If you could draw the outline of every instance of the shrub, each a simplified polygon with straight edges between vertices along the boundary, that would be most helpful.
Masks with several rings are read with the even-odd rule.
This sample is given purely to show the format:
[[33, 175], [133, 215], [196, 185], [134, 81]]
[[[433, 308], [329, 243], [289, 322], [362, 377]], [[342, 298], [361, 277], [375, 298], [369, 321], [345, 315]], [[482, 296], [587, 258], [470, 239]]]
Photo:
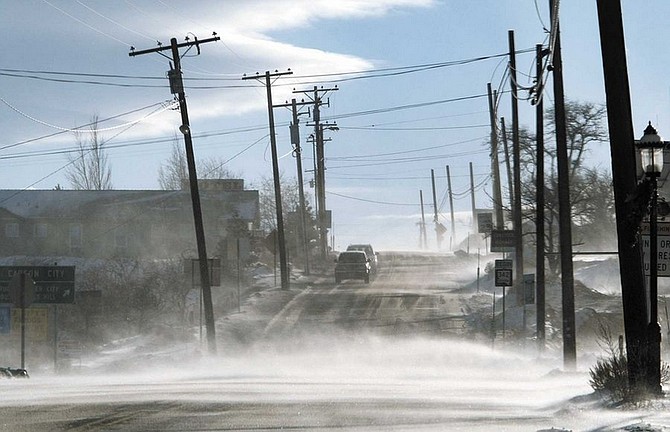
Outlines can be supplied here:
[[627, 360], [625, 355], [621, 355], [618, 353], [610, 353], [609, 357], [599, 359], [594, 367], [589, 370], [590, 379], [589, 383], [596, 392], [610, 399], [614, 402], [629, 400], [631, 396], [631, 392], [628, 380]]
[[[614, 403], [625, 402], [636, 402], [645, 397], [644, 389], [637, 389], [631, 388], [629, 381], [627, 356], [624, 348], [622, 335], [618, 340], [618, 346], [616, 347], [610, 330], [604, 324], [600, 323], [598, 335], [599, 339], [599, 344], [604, 348], [607, 353], [606, 357], [599, 359], [594, 367], [589, 370], [590, 379], [589, 383], [594, 390]], [[661, 384], [667, 383], [670, 379], [670, 364], [662, 362], [660, 366], [660, 378]]]

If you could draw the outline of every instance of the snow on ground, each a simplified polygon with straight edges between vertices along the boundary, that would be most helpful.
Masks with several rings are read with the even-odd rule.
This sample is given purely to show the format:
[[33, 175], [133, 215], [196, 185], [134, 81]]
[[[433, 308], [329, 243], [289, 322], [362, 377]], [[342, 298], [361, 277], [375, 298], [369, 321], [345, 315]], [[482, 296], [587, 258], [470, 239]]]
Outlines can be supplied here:
[[[670, 430], [670, 402], [662, 399], [634, 407], [607, 408], [607, 403], [594, 396], [588, 383], [588, 369], [596, 359], [593, 354], [579, 356], [577, 372], [562, 372], [561, 345], [551, 343], [540, 357], [532, 344], [520, 347], [517, 343], [498, 341], [492, 345], [445, 339], [417, 338], [384, 338], [373, 335], [334, 335], [325, 341], [320, 335], [298, 341], [270, 340], [264, 337], [264, 331], [269, 322], [282, 308], [311, 284], [328, 275], [296, 276], [290, 291], [275, 288], [273, 274], [260, 267], [255, 270], [256, 288], [243, 304], [240, 312], [234, 311], [217, 321], [218, 356], [211, 358], [194, 329], [192, 338], [185, 340], [166, 332], [119, 340], [109, 344], [93, 355], [83, 357], [66, 381], [83, 374], [86, 382], [95, 383], [89, 372], [119, 383], [170, 379], [193, 380], [210, 378], [248, 382], [252, 389], [256, 380], [267, 382], [292, 382], [295, 389], [306, 383], [337, 383], [351, 390], [340, 390], [346, 395], [354, 388], [369, 388], [377, 385], [392, 386], [402, 393], [452, 406], [454, 419], [470, 418], [480, 409], [500, 420], [524, 412], [547, 420], [547, 428], [538, 431], [571, 431], [575, 430], [660, 432]], [[576, 272], [577, 286], [576, 300], [578, 325], [583, 333], [586, 326], [592, 334], [603, 317], [610, 319], [620, 313], [620, 300], [611, 286], [614, 282], [611, 260], [580, 265]], [[482, 286], [482, 293], [471, 292], [470, 312], [484, 326], [491, 298]], [[509, 311], [509, 326], [522, 321], [519, 309]], [[560, 289], [556, 287], [547, 296], [548, 303], [560, 303]], [[549, 311], [560, 320], [560, 310]], [[550, 327], [547, 335], [560, 336]], [[388, 391], [386, 387], [378, 390], [383, 395]], [[110, 378], [109, 373], [123, 373]], [[532, 323], [534, 315], [526, 317]]]

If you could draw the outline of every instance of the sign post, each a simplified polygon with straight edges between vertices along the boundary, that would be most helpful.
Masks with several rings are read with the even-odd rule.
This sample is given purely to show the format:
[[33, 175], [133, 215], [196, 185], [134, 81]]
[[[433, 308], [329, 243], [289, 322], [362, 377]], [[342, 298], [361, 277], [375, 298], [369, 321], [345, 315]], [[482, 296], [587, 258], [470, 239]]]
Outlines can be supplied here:
[[25, 369], [25, 335], [26, 309], [33, 302], [34, 290], [34, 282], [28, 274], [22, 272], [14, 274], [9, 284], [9, 289], [11, 298], [14, 305], [20, 308], [21, 312], [21, 320], [20, 324], [21, 332], [21, 369]]
[[502, 297], [502, 322], [503, 337], [504, 339], [506, 330], [505, 321], [505, 288], [513, 285], [513, 261], [509, 259], [503, 259], [499, 260], [495, 260], [495, 270], [494, 278], [496, 287], [498, 286], [502, 287], [503, 294]]

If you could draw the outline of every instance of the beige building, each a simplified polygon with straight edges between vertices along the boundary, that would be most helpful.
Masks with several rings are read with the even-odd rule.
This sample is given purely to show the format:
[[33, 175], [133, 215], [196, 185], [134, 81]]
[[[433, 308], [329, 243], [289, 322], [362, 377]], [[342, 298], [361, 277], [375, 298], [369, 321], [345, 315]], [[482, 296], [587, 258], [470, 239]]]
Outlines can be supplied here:
[[[189, 189], [174, 191], [152, 190], [0, 190], [0, 257], [19, 256], [66, 256], [86, 258], [166, 258], [195, 256], [196, 247], [192, 205]], [[259, 226], [259, 195], [257, 190], [244, 190], [243, 180], [200, 180], [200, 196], [208, 256], [225, 258], [231, 243], [236, 243], [239, 237], [242, 245], [241, 250], [249, 251], [249, 232]]]

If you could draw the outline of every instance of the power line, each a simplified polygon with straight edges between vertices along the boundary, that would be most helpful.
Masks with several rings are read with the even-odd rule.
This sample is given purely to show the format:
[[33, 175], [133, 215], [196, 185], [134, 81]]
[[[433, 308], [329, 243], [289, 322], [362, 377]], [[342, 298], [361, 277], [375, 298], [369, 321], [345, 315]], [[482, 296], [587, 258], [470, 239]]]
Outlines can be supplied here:
[[[63, 134], [69, 131], [60, 131], [39, 137], [21, 141], [17, 143], [0, 146], [0, 151], [7, 149], [49, 138]], [[127, 115], [160, 105], [161, 105], [165, 102], [159, 102], [139, 108], [103, 119], [98, 120], [98, 123], [101, 123]], [[91, 122], [86, 124], [78, 126], [74, 129], [82, 129], [91, 126], [96, 122]]]
[[[34, 79], [64, 83], [71, 83], [123, 87], [134, 88], [162, 88], [166, 85], [154, 85], [128, 84], [97, 81], [42, 77], [37, 75], [48, 75], [95, 78], [147, 80], [164, 80], [164, 77], [154, 76], [141, 76], [117, 74], [103, 74], [22, 69], [0, 68], [0, 75], [12, 77]], [[360, 71], [346, 71], [334, 73], [299, 75], [293, 75], [293, 80], [336, 77], [340, 76], [357, 75], [354, 77], [338, 79], [330, 82], [347, 81], [357, 79], [387, 77], [419, 72], [438, 68], [462, 65], [489, 59], [507, 56], [509, 53], [503, 53], [460, 60], [389, 68], [372, 69]], [[208, 78], [184, 77], [184, 81], [238, 81], [239, 74], [225, 74], [231, 77]], [[254, 85], [212, 86], [189, 86], [189, 89], [216, 89], [257, 87]], [[517, 51], [517, 53], [526, 53], [535, 49], [528, 49]], [[283, 85], [295, 85], [293, 82]]]
[[343, 166], [330, 166], [329, 169], [337, 169], [359, 167], [379, 166], [415, 162], [438, 159], [440, 160], [473, 155], [480, 154], [488, 154], [488, 150], [481, 150], [479, 151], [471, 151], [442, 155], [435, 155], [422, 157], [408, 158], [400, 158], [383, 161], [372, 162], [368, 163]]
[[489, 125], [481, 124], [476, 125], [451, 126], [437, 127], [407, 127], [403, 128], [383, 127], [378, 127], [374, 125], [368, 126], [361, 126], [357, 127], [353, 126], [349, 127], [339, 127], [339, 129], [346, 130], [354, 130], [377, 131], [409, 131], [413, 132], [420, 131], [452, 130], [466, 129], [483, 128], [489, 128]]
[[[20, 110], [1, 97], [0, 98], [0, 102], [1, 102], [20, 115], [36, 123], [65, 132], [91, 132], [84, 129], [75, 129], [58, 126], [36, 118]], [[163, 110], [157, 110], [150, 114], [132, 122], [107, 128], [100, 129], [96, 129], [96, 132], [100, 132], [120, 129], [129, 125], [133, 125], [146, 120], [165, 111], [172, 109], [175, 105], [175, 101], [169, 101], [169, 103], [164, 104]]]
[[83, 3], [79, 0], [76, 0], [77, 3], [93, 13], [98, 16], [120, 27], [125, 30], [137, 35], [145, 38], [152, 41], [153, 43], [156, 39], [145, 34], [134, 30], [125, 26], [122, 24], [108, 17], [89, 6]]
[[456, 142], [439, 145], [420, 148], [409, 150], [376, 154], [361, 155], [357, 155], [337, 157], [329, 157], [328, 160], [347, 160], [351, 159], [358, 160], [361, 158], [370, 157], [375, 157], [390, 156], [402, 154], [412, 153], [454, 146], [482, 140], [487, 137], [484, 136]]
[[417, 203], [401, 203], [387, 202], [354, 197], [337, 193], [330, 191], [326, 191], [329, 195], [333, 195], [344, 198], [359, 201], [377, 204], [389, 205], [400, 206], [410, 206], [414, 207], [420, 205]]
[[96, 32], [106, 37], [116, 41], [126, 46], [130, 46], [130, 44], [124, 41], [102, 31], [80, 19], [72, 15], [60, 8], [56, 6], [47, 0], [42, 0], [42, 1], [58, 11], [79, 23]]

